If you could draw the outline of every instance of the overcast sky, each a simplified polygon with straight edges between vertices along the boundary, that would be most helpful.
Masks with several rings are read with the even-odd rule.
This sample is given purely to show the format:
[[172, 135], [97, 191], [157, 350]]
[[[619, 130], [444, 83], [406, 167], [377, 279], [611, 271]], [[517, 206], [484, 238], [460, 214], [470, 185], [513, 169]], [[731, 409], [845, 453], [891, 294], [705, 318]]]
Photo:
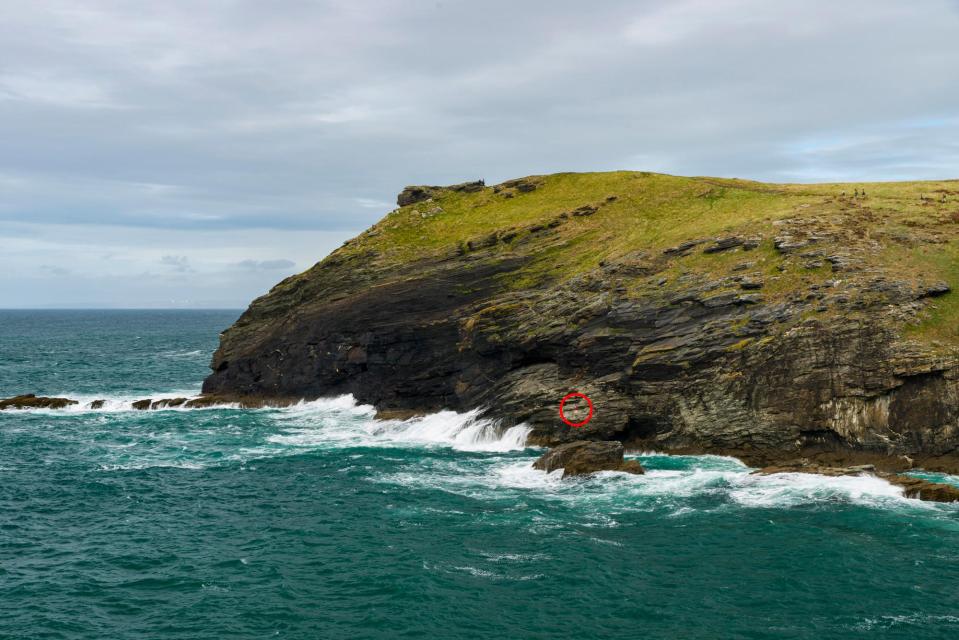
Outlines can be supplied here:
[[391, 209], [397, 192], [408, 183], [448, 184], [482, 177], [489, 183], [535, 173], [627, 169], [787, 181], [959, 178], [959, 2], [952, 0], [879, 0], [461, 1], [428, 2], [360, 0], [0, 1], [0, 307], [242, 307], [283, 277], [308, 267]]

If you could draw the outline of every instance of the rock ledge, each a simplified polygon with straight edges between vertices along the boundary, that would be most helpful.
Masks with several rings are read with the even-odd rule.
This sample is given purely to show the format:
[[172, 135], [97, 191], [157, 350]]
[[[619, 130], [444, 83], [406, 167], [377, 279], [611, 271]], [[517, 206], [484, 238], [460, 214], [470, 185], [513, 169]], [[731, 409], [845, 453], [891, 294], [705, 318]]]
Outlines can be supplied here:
[[564, 469], [563, 477], [589, 474], [600, 471], [617, 471], [643, 475], [644, 470], [638, 461], [632, 460], [624, 460], [624, 448], [622, 443], [617, 441], [578, 441], [560, 445], [549, 450], [533, 464], [534, 468], [548, 473], [558, 469]]

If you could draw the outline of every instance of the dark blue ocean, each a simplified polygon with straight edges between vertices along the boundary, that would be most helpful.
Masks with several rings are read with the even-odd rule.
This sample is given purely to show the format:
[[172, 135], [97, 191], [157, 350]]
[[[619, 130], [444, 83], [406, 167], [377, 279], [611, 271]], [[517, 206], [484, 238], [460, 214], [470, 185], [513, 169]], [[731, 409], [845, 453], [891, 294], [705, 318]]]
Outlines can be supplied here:
[[602, 474], [589, 480], [562, 481], [529, 468], [538, 451], [524, 447], [524, 428], [501, 432], [473, 416], [447, 412], [408, 422], [376, 422], [372, 410], [343, 396], [279, 410], [210, 409], [130, 412], [130, 400], [197, 393], [219, 334], [239, 315], [234, 311], [0, 311], [0, 397], [29, 392], [108, 400], [103, 410], [0, 411], [0, 638], [216, 639], [237, 638], [664, 638], [903, 638], [959, 639], [959, 507], [913, 501], [878, 479], [790, 475], [758, 477], [732, 458], [639, 454], [648, 475]]

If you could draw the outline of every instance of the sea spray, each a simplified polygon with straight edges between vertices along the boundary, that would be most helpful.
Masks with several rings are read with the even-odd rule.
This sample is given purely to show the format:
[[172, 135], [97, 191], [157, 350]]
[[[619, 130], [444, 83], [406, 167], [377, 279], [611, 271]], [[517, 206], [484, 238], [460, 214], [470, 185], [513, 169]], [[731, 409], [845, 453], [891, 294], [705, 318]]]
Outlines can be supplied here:
[[[352, 397], [348, 395], [337, 398], [313, 401], [274, 411], [273, 418], [278, 424], [285, 427], [284, 433], [271, 437], [270, 442], [305, 447], [342, 444], [372, 446], [445, 446], [464, 451], [506, 452], [524, 449], [529, 428], [526, 424], [503, 428], [495, 421], [481, 418], [479, 410], [463, 413], [443, 411], [402, 421], [393, 420], [379, 421], [374, 419], [375, 412], [372, 407], [356, 404]], [[344, 421], [344, 414], [350, 418]]]

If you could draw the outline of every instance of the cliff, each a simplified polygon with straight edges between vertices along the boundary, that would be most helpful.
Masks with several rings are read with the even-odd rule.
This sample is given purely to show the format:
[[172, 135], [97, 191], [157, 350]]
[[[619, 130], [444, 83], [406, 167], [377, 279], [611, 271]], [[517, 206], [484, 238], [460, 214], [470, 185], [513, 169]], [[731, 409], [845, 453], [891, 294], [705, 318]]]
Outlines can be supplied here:
[[[619, 440], [631, 446], [670, 451], [732, 453], [761, 464], [805, 456], [837, 463], [882, 459], [887, 467], [959, 468], [959, 296], [951, 290], [959, 285], [959, 182], [786, 185], [629, 172], [533, 176], [489, 187], [477, 182], [445, 187], [408, 187], [397, 200], [400, 207], [308, 271], [285, 280], [255, 302], [223, 336], [203, 392], [278, 399], [351, 393], [387, 414], [480, 408], [507, 424], [529, 422], [534, 442], [552, 444], [578, 439]], [[588, 394], [596, 407], [592, 422], [574, 430], [557, 418], [558, 401], [571, 390]]]

